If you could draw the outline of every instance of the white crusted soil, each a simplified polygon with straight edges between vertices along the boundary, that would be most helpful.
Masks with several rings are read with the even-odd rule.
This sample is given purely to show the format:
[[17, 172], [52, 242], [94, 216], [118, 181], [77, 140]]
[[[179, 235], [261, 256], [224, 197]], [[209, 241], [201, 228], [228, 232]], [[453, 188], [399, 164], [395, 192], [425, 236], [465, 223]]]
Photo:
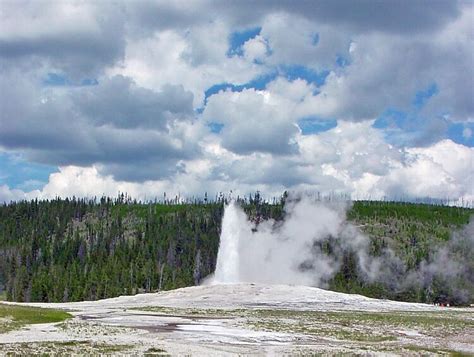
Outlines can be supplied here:
[[407, 303], [373, 299], [358, 295], [338, 293], [321, 289], [303, 286], [248, 284], [226, 284], [220, 285], [191, 287], [158, 293], [119, 297], [100, 301], [56, 304], [36, 303], [27, 305], [63, 309], [76, 316], [70, 321], [58, 324], [30, 325], [22, 329], [0, 335], [0, 354], [11, 351], [26, 353], [48, 351], [63, 348], [66, 353], [96, 352], [100, 353], [107, 352], [106, 346], [123, 346], [112, 354], [139, 354], [147, 352], [166, 353], [173, 355], [273, 355], [304, 354], [312, 352], [335, 353], [389, 354], [448, 353], [454, 351], [474, 353], [474, 315], [472, 309], [449, 309], [423, 304]]

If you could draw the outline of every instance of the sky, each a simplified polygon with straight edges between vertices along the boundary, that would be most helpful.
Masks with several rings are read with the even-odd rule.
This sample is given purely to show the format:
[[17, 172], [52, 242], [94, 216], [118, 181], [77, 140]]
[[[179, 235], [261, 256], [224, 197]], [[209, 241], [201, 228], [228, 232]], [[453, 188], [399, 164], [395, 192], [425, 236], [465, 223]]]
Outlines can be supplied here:
[[472, 1], [352, 1], [267, 0], [81, 1], [51, 1], [1, 0], [0, 5], [0, 202], [35, 198], [113, 196], [123, 191], [140, 200], [166, 197], [201, 197], [222, 192], [243, 195], [258, 191], [267, 197], [280, 196], [284, 190], [344, 194], [356, 199], [440, 199], [459, 203], [474, 202], [474, 7]]

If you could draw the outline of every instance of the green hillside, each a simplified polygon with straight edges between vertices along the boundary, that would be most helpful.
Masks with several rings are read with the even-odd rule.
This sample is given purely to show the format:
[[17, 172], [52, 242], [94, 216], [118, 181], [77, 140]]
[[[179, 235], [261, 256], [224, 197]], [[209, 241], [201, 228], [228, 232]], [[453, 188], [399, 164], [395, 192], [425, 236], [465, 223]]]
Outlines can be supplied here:
[[[224, 204], [224, 199], [219, 198], [214, 202], [198, 202], [179, 204], [172, 202], [142, 204], [122, 196], [117, 199], [103, 198], [99, 200], [63, 199], [11, 203], [0, 207], [0, 295], [4, 289], [7, 300], [57, 302], [95, 299], [188, 286], [197, 284], [215, 269]], [[347, 218], [370, 236], [370, 255], [379, 256], [389, 247], [403, 264], [399, 281], [426, 264], [440, 248], [445, 246], [452, 250], [452, 232], [460, 231], [469, 221], [474, 209], [421, 204], [354, 201]], [[463, 267], [465, 275], [448, 281], [442, 276], [431, 277], [431, 282], [402, 287], [389, 281], [368, 281], [359, 274], [351, 252], [346, 252], [342, 258], [340, 271], [327, 284], [329, 288], [340, 291], [361, 293], [370, 296], [412, 301], [464, 303], [472, 302], [473, 290], [474, 263]], [[263, 202], [258, 196], [244, 201], [243, 206], [249, 217], [261, 219], [272, 218], [283, 219], [283, 200], [275, 200], [271, 203]], [[472, 253], [471, 246], [453, 252], [465, 264], [465, 255]], [[458, 292], [460, 288], [463, 292], [461, 297]]]

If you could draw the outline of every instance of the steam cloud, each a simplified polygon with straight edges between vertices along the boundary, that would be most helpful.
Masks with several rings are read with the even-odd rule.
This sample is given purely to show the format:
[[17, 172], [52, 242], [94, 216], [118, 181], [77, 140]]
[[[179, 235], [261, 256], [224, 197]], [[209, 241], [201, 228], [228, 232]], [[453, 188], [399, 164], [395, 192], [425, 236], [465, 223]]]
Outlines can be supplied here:
[[349, 207], [347, 202], [329, 202], [315, 201], [308, 197], [302, 197], [288, 201], [285, 206], [285, 217], [283, 221], [266, 220], [260, 223], [257, 230], [254, 222], [250, 221], [237, 203], [232, 202], [225, 208], [216, 272], [210, 283], [229, 283], [246, 282], [307, 285], [327, 288], [329, 282], [341, 268], [344, 258], [350, 252], [354, 258], [358, 276], [368, 283], [379, 283], [391, 291], [400, 292], [416, 288], [423, 288], [429, 293], [433, 283], [445, 284], [448, 294], [454, 295], [459, 302], [466, 302], [472, 300], [472, 286], [474, 286], [474, 220], [461, 232], [457, 232], [445, 246], [431, 252], [427, 261], [421, 262], [416, 270], [409, 270], [393, 251], [387, 248], [378, 256], [371, 256], [370, 251], [370, 239], [355, 226], [346, 220], [346, 212]]

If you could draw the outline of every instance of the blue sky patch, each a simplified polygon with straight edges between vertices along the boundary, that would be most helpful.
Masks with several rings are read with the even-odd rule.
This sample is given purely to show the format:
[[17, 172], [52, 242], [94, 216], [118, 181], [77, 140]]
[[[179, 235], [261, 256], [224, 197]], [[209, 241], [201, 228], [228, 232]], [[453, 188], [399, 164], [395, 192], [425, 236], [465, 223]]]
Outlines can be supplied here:
[[94, 86], [99, 84], [98, 80], [96, 79], [83, 79], [80, 84], [82, 86]]
[[474, 147], [474, 124], [470, 123], [453, 123], [441, 116], [424, 117], [419, 115], [419, 110], [414, 110], [407, 112], [400, 111], [393, 109], [388, 109], [374, 122], [373, 127], [384, 131], [385, 139], [390, 143], [398, 147], [405, 146], [426, 146], [443, 139], [448, 138], [457, 143], [470, 147]]
[[406, 124], [408, 117], [407, 113], [397, 110], [393, 108], [388, 108], [377, 118], [372, 126], [377, 129], [398, 128], [403, 126]]
[[[205, 91], [204, 105], [206, 105], [209, 97], [223, 90], [227, 90], [228, 89], [234, 92], [240, 92], [246, 89], [265, 90], [268, 83], [274, 80], [280, 75], [286, 78], [290, 81], [293, 81], [297, 79], [303, 79], [309, 83], [313, 83], [319, 86], [323, 85], [329, 73], [327, 70], [319, 72], [313, 70], [307, 67], [299, 65], [286, 65], [278, 67], [278, 69], [257, 77], [246, 83], [242, 84], [224, 83], [214, 84]], [[204, 109], [199, 107], [196, 111], [201, 114]]]
[[471, 147], [474, 147], [474, 123], [453, 123], [448, 126], [447, 134], [448, 138], [457, 143]]
[[212, 133], [214, 133], [219, 134], [224, 126], [224, 124], [213, 122], [209, 122], [207, 125]]
[[392, 144], [398, 146], [422, 146], [427, 145], [446, 136], [456, 142], [467, 145], [470, 138], [466, 138], [466, 133], [463, 126], [458, 126], [452, 123], [440, 116], [434, 117], [424, 117], [420, 115], [420, 111], [426, 104], [429, 99], [438, 93], [438, 88], [435, 82], [425, 89], [416, 92], [412, 102], [412, 106], [405, 111], [394, 108], [387, 108], [374, 122], [373, 127], [384, 131], [386, 140]]
[[3, 152], [0, 155], [0, 184], [5, 184], [12, 188], [17, 188], [29, 191], [42, 188], [48, 181], [50, 173], [58, 172], [57, 167], [29, 162], [24, 159], [20, 155], [10, 154]]
[[327, 131], [336, 127], [338, 122], [334, 119], [322, 119], [318, 117], [307, 117], [301, 119], [297, 121], [297, 123], [301, 130], [303, 135], [309, 135]]
[[330, 72], [326, 70], [318, 72], [312, 69], [305, 66], [299, 65], [284, 65], [280, 66], [280, 70], [283, 76], [285, 76], [288, 80], [292, 81], [296, 79], [301, 79], [305, 80], [309, 83], [314, 83], [318, 86], [322, 86], [325, 82], [326, 79]]
[[262, 27], [255, 27], [247, 29], [231, 33], [229, 37], [229, 48], [227, 52], [227, 56], [231, 57], [236, 55], [241, 56], [243, 55], [243, 46], [245, 42], [259, 35], [261, 31]]
[[266, 88], [267, 84], [274, 80], [277, 76], [277, 72], [270, 72], [270, 73], [257, 77], [250, 81], [246, 83], [242, 84], [222, 83], [213, 85], [205, 91], [205, 104], [207, 103], [207, 99], [214, 94], [216, 94], [222, 90], [230, 89], [235, 92], [240, 92], [246, 89], [250, 89], [250, 88], [258, 90], [263, 90]]
[[343, 68], [351, 64], [350, 59], [347, 58], [341, 55], [337, 55], [336, 58], [336, 65], [339, 67]]
[[200, 108], [196, 108], [195, 111], [196, 114], [202, 114], [204, 111], [205, 107], [198, 107]]
[[64, 86], [68, 85], [68, 82], [65, 76], [62, 75], [57, 73], [48, 73], [46, 77], [43, 81], [43, 85], [48, 86]]
[[421, 90], [416, 93], [413, 102], [414, 107], [419, 109], [423, 107], [430, 98], [438, 93], [438, 88], [435, 82], [429, 86], [429, 87], [424, 90]]
[[71, 82], [67, 77], [62, 74], [58, 73], [48, 73], [45, 79], [43, 79], [42, 84], [45, 86], [52, 86], [50, 87], [58, 86], [56, 87], [63, 86], [92, 86], [100, 84], [97, 79], [91, 79], [89, 78], [83, 79], [77, 82]]

